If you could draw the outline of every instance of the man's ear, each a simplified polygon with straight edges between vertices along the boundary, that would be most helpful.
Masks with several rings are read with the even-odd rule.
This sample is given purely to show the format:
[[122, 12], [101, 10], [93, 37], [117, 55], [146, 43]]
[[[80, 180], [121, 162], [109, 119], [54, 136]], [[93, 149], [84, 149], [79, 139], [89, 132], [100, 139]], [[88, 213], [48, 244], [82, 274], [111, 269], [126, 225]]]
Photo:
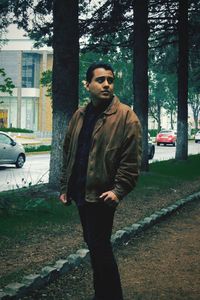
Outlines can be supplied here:
[[86, 82], [85, 85], [86, 90], [89, 91], [89, 82]]

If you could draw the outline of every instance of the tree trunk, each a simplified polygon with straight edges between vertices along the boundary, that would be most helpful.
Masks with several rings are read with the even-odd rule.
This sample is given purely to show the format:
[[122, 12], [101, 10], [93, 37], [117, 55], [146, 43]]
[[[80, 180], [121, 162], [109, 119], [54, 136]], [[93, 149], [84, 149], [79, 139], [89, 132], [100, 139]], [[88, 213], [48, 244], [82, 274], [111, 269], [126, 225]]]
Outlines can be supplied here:
[[143, 132], [142, 147], [143, 149], [141, 171], [148, 171], [149, 167], [148, 162], [148, 22], [148, 0], [134, 0], [134, 45], [133, 49], [134, 69], [133, 79], [134, 93], [134, 109], [138, 116], [140, 120], [142, 127]]
[[179, 49], [178, 72], [178, 108], [177, 129], [177, 136], [176, 159], [179, 160], [186, 160], [188, 157], [188, 0], [179, 0], [178, 32], [179, 42]]
[[170, 111], [170, 120], [171, 128], [173, 131], [174, 127], [173, 116], [173, 111]]
[[62, 158], [62, 148], [67, 125], [73, 113], [76, 109], [78, 105], [78, 85], [79, 63], [79, 40], [78, 17], [78, 0], [71, 1], [69, 0], [55, 0], [53, 10], [53, 23], [54, 27], [53, 46], [54, 51], [53, 56], [53, 76], [52, 85], [53, 107], [53, 120], [52, 143], [52, 147], [50, 163], [50, 169], [49, 184], [53, 187], [59, 189]]
[[158, 133], [161, 129], [161, 108], [160, 101], [157, 101], [157, 109], [158, 123]]

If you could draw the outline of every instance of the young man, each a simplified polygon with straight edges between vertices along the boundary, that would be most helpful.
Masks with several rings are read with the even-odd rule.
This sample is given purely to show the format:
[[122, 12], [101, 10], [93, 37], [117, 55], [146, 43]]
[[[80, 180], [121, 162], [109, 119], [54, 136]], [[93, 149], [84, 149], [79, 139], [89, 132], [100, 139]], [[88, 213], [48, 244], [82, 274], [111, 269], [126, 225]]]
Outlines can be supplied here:
[[114, 71], [110, 65], [101, 62], [92, 64], [88, 69], [86, 75], [86, 88], [90, 94], [91, 101], [85, 108], [81, 108], [77, 110], [71, 119], [64, 143], [63, 168], [61, 182], [61, 194], [60, 199], [65, 205], [73, 199], [76, 203], [78, 208], [83, 229], [84, 240], [87, 244], [90, 251], [91, 262], [93, 270], [95, 297], [92, 299], [101, 300], [122, 300], [123, 298], [119, 274], [116, 262], [113, 255], [112, 248], [110, 240], [115, 210], [120, 200], [134, 188], [139, 174], [139, 170], [141, 155], [141, 129], [139, 121], [134, 112], [127, 106], [121, 103], [118, 98], [114, 95]]

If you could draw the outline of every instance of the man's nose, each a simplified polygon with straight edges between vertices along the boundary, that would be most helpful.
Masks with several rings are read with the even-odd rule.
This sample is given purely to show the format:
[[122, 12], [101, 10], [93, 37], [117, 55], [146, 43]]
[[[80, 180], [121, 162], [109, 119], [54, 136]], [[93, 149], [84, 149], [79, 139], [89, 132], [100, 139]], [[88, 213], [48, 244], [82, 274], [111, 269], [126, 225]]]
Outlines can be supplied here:
[[109, 87], [110, 83], [109, 85], [108, 79], [105, 79], [103, 83], [104, 88], [105, 87]]

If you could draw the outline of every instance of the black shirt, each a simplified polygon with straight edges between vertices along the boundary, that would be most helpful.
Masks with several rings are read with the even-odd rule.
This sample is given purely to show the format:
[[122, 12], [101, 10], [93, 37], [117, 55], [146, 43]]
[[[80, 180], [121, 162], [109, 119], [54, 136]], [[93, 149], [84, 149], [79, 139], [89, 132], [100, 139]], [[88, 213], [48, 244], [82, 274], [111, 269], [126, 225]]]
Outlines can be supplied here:
[[93, 106], [92, 102], [89, 103], [86, 109], [82, 128], [79, 135], [78, 141], [78, 145], [75, 159], [75, 163], [73, 167], [72, 175], [69, 182], [69, 191], [68, 196], [75, 200], [78, 206], [84, 205], [85, 201], [85, 189], [87, 173], [88, 160], [90, 151], [92, 134], [96, 123], [99, 117], [104, 110], [108, 107], [112, 100], [107, 102], [103, 105], [97, 107]]

